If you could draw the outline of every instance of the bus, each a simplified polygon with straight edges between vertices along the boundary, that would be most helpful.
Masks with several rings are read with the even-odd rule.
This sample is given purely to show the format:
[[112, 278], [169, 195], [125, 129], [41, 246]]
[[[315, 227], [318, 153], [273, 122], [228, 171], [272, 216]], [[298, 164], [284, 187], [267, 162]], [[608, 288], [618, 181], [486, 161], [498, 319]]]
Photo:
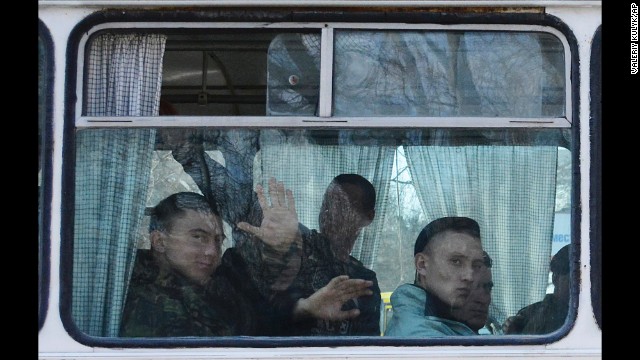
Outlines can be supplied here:
[[[350, 359], [555, 358], [601, 359], [602, 353], [601, 276], [601, 0], [38, 0], [38, 276], [38, 359]], [[315, 257], [302, 248], [333, 256], [337, 253], [323, 214], [341, 206], [328, 200], [326, 195], [339, 174], [355, 174], [366, 179], [376, 190], [365, 222], [349, 216], [334, 220], [339, 235], [356, 229], [340, 269], [355, 267], [372, 276], [372, 294], [350, 300], [356, 307], [371, 303], [372, 311], [335, 325], [333, 320], [313, 319], [328, 331], [312, 333], [241, 332], [199, 333], [155, 332], [152, 313], [145, 315], [154, 333], [134, 337], [124, 334], [125, 311], [147, 255], [156, 251], [157, 204], [179, 192], [197, 193], [216, 207], [221, 226], [218, 254], [241, 253], [251, 275], [246, 280], [262, 294], [288, 294], [296, 282], [316, 290], [329, 284], [328, 272], [302, 278], [303, 268]], [[433, 220], [450, 217], [471, 218], [478, 224], [484, 262], [474, 267], [488, 269], [492, 280], [483, 324], [471, 334], [431, 335], [393, 335], [390, 326], [408, 326], [400, 316], [401, 289], [409, 285], [441, 306], [432, 314], [428, 299], [419, 301], [415, 321], [443, 320], [469, 325], [454, 314], [455, 307], [422, 286], [418, 239]], [[300, 235], [285, 255], [291, 277], [279, 287], [265, 280], [276, 266], [266, 261], [269, 244], [249, 235], [239, 223], [245, 221], [257, 226], [277, 201], [270, 191], [273, 178], [287, 190], [287, 205], [297, 218], [286, 223]], [[511, 323], [530, 305], [557, 301], [560, 315], [536, 316], [545, 330], [512, 330]], [[202, 317], [200, 311], [221, 314], [234, 328], [241, 320], [222, 310], [232, 306], [242, 315], [260, 310], [242, 303], [205, 301], [199, 310], [182, 309], [187, 316]], [[371, 317], [375, 330], [367, 333], [354, 330], [358, 320]], [[562, 255], [565, 301], [554, 300], [561, 288], [557, 263]], [[157, 285], [161, 277], [153, 267], [147, 284]], [[285, 327], [278, 317], [258, 325]], [[271, 306], [271, 296], [257, 308]], [[349, 197], [350, 206], [365, 206]]]

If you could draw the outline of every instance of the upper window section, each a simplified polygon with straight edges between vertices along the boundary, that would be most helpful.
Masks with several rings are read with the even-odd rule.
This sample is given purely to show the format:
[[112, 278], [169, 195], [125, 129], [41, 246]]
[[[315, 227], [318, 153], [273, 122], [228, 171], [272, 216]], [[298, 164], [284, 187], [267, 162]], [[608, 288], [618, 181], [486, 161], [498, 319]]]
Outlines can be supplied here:
[[220, 33], [196, 36], [168, 36], [164, 60], [162, 88], [163, 99], [173, 104], [177, 113], [183, 115], [255, 116], [274, 115], [290, 115], [294, 114], [315, 116], [319, 97], [319, 45], [320, 38], [319, 31], [311, 34], [262, 31], [258, 33]]
[[335, 115], [350, 116], [419, 116], [442, 117], [446, 116], [465, 117], [562, 117], [565, 113], [564, 101], [565, 83], [563, 46], [557, 38], [549, 34], [516, 32], [445, 31], [380, 31], [336, 30], [334, 46], [333, 102]]
[[[567, 126], [568, 111], [566, 46], [557, 35], [547, 32], [520, 31], [450, 30], [417, 28], [400, 31], [383, 29], [345, 29], [337, 27], [299, 30], [277, 29], [208, 29], [197, 34], [176, 33], [168, 30], [163, 34], [146, 34], [144, 40], [137, 34], [121, 35], [98, 33], [89, 41], [88, 51], [93, 54], [87, 59], [84, 116], [154, 116], [159, 115], [202, 116], [339, 117], [507, 118], [523, 120], [546, 119]], [[159, 76], [140, 78], [137, 86], [155, 86], [153, 98], [161, 96], [161, 104], [171, 103], [171, 107], [152, 108], [150, 113], [130, 113], [136, 98], [116, 99], [117, 104], [109, 104], [107, 99], [91, 99], [90, 94], [101, 96], [131, 84], [116, 76], [118, 66], [131, 66], [125, 62], [105, 69], [103, 56], [110, 52], [124, 51], [138, 40], [147, 44], [137, 48], [136, 61], [157, 69]], [[104, 83], [96, 82], [102, 75], [115, 76]], [[95, 103], [109, 112], [95, 111]], [[104, 91], [93, 91], [94, 86], [103, 87]]]
[[[219, 31], [206, 34], [120, 34], [100, 33], [93, 37], [89, 46], [90, 55], [87, 66], [86, 98], [84, 114], [90, 116], [145, 116], [168, 115], [219, 116], [316, 115], [319, 97], [320, 35], [318, 29], [311, 33], [261, 30]], [[125, 111], [137, 108], [138, 97], [119, 97], [113, 98], [107, 95], [132, 85], [139, 87], [147, 86], [153, 89], [152, 99], [161, 95], [160, 108], [150, 108], [151, 113]], [[113, 65], [105, 66], [106, 57], [117, 58], [119, 53], [132, 53], [128, 61], [116, 61]], [[117, 75], [118, 69], [129, 67], [132, 78]], [[158, 74], [153, 77], [144, 75], [142, 71]], [[130, 62], [145, 64], [137, 69]], [[95, 91], [95, 87], [102, 87], [105, 91]], [[92, 94], [102, 98], [92, 99]]]

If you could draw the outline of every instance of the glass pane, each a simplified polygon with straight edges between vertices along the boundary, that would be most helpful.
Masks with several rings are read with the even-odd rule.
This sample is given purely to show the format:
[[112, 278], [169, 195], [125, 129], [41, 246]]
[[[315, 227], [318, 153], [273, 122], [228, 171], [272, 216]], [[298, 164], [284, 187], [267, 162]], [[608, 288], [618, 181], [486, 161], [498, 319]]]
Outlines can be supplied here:
[[172, 104], [168, 112], [161, 106], [161, 115], [212, 115], [219, 116], [314, 115], [319, 95], [319, 76], [320, 36], [318, 30], [311, 33], [286, 33], [272, 30], [262, 29], [258, 31], [226, 32], [219, 31], [209, 34], [188, 35], [168, 34], [163, 64], [162, 101]]
[[[550, 264], [558, 240], [570, 244], [561, 223], [571, 205], [571, 138], [569, 129], [228, 129], [196, 128], [85, 129], [77, 131], [73, 280], [73, 319], [81, 330], [95, 336], [141, 337], [254, 335], [259, 336], [393, 336], [404, 339], [413, 327], [402, 312], [413, 307], [425, 310], [425, 301], [434, 301], [433, 315], [447, 320], [417, 336], [426, 337], [445, 324], [449, 335], [502, 334], [502, 324], [524, 307], [542, 300], [560, 286], [555, 274], [550, 287]], [[462, 236], [450, 241], [464, 241], [460, 263], [467, 275], [428, 279], [416, 259], [428, 253], [436, 259], [449, 258], [437, 248], [415, 246], [421, 230], [435, 219], [454, 216], [476, 220], [482, 241]], [[341, 296], [329, 296], [309, 309], [304, 299], [317, 298], [337, 275], [372, 281], [363, 285], [371, 290], [345, 302]], [[568, 305], [563, 302], [551, 318], [548, 307], [532, 311], [531, 327], [542, 333], [554, 332], [565, 322]], [[349, 320], [337, 320], [318, 310], [334, 311], [357, 309], [361, 314]], [[476, 292], [485, 298], [473, 309], [471, 300]], [[426, 299], [406, 304], [416, 291]], [[465, 288], [457, 293], [446, 290], [449, 285]], [[283, 183], [282, 189], [270, 182], [271, 177]], [[452, 266], [445, 274], [463, 274]]]
[[336, 30], [334, 48], [333, 103], [335, 116], [380, 116], [525, 117], [561, 117], [565, 115], [565, 93], [564, 50], [560, 40], [550, 34], [525, 32], [435, 31], [386, 31]]

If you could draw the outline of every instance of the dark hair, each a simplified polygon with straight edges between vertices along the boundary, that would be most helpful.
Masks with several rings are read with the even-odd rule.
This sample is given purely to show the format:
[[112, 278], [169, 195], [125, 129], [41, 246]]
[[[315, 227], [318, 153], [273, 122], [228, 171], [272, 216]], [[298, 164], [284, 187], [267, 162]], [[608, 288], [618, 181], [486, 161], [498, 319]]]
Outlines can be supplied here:
[[550, 270], [555, 274], [568, 274], [570, 269], [569, 254], [569, 246], [571, 245], [566, 245], [559, 250], [552, 258], [550, 264]]
[[212, 207], [203, 195], [192, 192], [179, 192], [171, 195], [162, 200], [154, 207], [150, 209], [150, 218], [149, 231], [150, 233], [156, 230], [164, 231], [169, 230], [175, 217], [183, 214], [187, 209], [192, 210], [210, 212], [219, 216], [218, 212]]
[[466, 217], [442, 217], [431, 222], [422, 229], [416, 240], [414, 248], [414, 255], [422, 252], [431, 239], [436, 235], [447, 230], [452, 230], [464, 233], [477, 238], [480, 239], [480, 228], [478, 223], [473, 219]]
[[362, 201], [362, 210], [366, 212], [367, 211], [374, 210], [376, 201], [376, 193], [375, 189], [371, 183], [367, 179], [360, 175], [356, 174], [340, 174], [335, 177], [331, 182], [338, 185], [349, 184], [355, 185], [362, 189], [363, 193], [361, 201]]

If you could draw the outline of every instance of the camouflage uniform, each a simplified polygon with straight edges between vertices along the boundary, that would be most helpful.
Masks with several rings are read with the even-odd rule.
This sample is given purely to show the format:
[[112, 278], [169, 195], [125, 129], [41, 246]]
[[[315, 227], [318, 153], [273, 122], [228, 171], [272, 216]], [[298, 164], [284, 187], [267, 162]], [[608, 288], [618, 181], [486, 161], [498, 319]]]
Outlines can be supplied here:
[[193, 284], [181, 275], [171, 271], [160, 271], [152, 258], [149, 250], [139, 250], [123, 314], [120, 336], [127, 337], [211, 336], [250, 335], [269, 335], [274, 321], [268, 319], [271, 315], [266, 306], [266, 302], [248, 276], [244, 262], [234, 249], [228, 249], [223, 256], [221, 264], [212, 276], [212, 280], [204, 287]]
[[[263, 218], [262, 210], [253, 187], [253, 162], [259, 147], [259, 131], [243, 129], [226, 131], [210, 130], [195, 135], [186, 143], [172, 150], [173, 158], [182, 165], [184, 170], [194, 181], [205, 197], [215, 199], [215, 204], [223, 220], [232, 226], [232, 244], [245, 260], [245, 268], [262, 296], [270, 300], [276, 293], [285, 289], [290, 285], [300, 265], [299, 244], [293, 243], [287, 253], [280, 254], [254, 236], [238, 228], [236, 224], [243, 221], [259, 227]], [[211, 143], [224, 154], [225, 163], [224, 167], [204, 151], [204, 143]]]
[[518, 311], [517, 316], [522, 316], [522, 329], [521, 334], [544, 334], [552, 332], [560, 328], [564, 323], [568, 313], [568, 305], [558, 301], [553, 294], [547, 294], [542, 301], [532, 304]]
[[374, 281], [371, 289], [373, 295], [360, 297], [355, 300], [350, 300], [342, 306], [342, 310], [360, 309], [360, 315], [353, 319], [341, 321], [330, 321], [315, 319], [308, 319], [282, 327], [283, 331], [282, 335], [311, 336], [336, 336], [351, 335], [380, 336], [380, 330], [379, 323], [381, 298], [380, 291], [375, 272], [366, 268], [361, 262], [350, 256], [348, 264], [337, 260], [333, 255], [327, 238], [314, 229], [303, 234], [303, 257], [300, 271], [290, 287], [284, 292], [276, 296], [273, 304], [283, 316], [279, 320], [292, 322], [291, 316], [291, 310], [298, 299], [308, 297], [321, 288], [327, 285], [332, 278], [341, 275], [347, 275], [351, 278], [356, 278]]

